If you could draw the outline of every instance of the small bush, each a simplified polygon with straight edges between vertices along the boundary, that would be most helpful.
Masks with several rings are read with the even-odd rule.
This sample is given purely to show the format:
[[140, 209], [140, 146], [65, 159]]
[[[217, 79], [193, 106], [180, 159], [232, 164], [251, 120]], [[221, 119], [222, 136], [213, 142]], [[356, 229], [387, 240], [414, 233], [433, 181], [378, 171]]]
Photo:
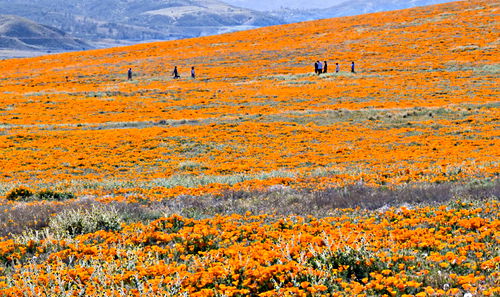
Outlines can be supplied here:
[[109, 231], [116, 231], [121, 230], [121, 225], [123, 221], [123, 217], [114, 207], [94, 206], [90, 209], [85, 209], [67, 210], [60, 213], [50, 220], [49, 227], [52, 232], [60, 234], [66, 234], [70, 236], [75, 236], [77, 235], [91, 233], [102, 230]]
[[31, 197], [33, 197], [34, 193], [30, 190], [26, 188], [16, 188], [7, 194], [6, 198], [7, 200], [16, 201], [23, 201], [30, 200]]
[[43, 190], [36, 193], [26, 188], [20, 187], [22, 188], [16, 188], [7, 194], [6, 199], [13, 201], [31, 201], [40, 200], [55, 201], [59, 201], [76, 198], [73, 193], [65, 192], [58, 192], [51, 190]]
[[332, 265], [335, 270], [343, 266], [347, 268], [341, 273], [345, 280], [349, 280], [354, 278], [359, 281], [364, 278], [370, 276], [370, 273], [381, 269], [381, 265], [377, 260], [372, 261], [366, 253], [346, 247], [337, 251], [330, 260]]
[[76, 198], [74, 194], [69, 192], [58, 192], [50, 190], [43, 190], [35, 194], [35, 198], [38, 200], [63, 201], [61, 200], [64, 200]]
[[183, 171], [193, 171], [201, 169], [203, 169], [203, 165], [197, 162], [190, 161], [180, 162], [178, 168]]
[[308, 260], [309, 264], [315, 269], [327, 271], [339, 270], [339, 276], [348, 282], [353, 280], [360, 281], [364, 278], [369, 278], [371, 272], [373, 272], [389, 268], [385, 264], [371, 256], [368, 251], [354, 249], [348, 246], [339, 248], [338, 250], [326, 250], [321, 253], [316, 255]]

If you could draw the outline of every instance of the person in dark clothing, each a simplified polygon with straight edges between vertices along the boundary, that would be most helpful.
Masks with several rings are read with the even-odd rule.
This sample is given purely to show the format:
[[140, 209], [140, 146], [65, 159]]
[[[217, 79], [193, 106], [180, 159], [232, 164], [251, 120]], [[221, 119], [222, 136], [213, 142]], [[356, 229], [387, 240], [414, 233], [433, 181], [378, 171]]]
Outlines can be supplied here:
[[132, 70], [133, 69], [129, 68], [127, 74], [128, 80], [132, 80]]
[[191, 67], [191, 76], [194, 80], [196, 76], [195, 73], [195, 67], [193, 67], [195, 66]]
[[318, 69], [319, 63], [319, 61], [316, 61], [314, 65], [315, 69], [315, 74], [318, 74], [318, 71], [319, 67]]
[[353, 61], [351, 64], [351, 72], [354, 73], [355, 73], [355, 64]]
[[337, 74], [340, 70], [340, 68], [339, 63], [336, 63], [336, 72]]
[[327, 67], [328, 69], [327, 61], [324, 61], [323, 68], [323, 73], [327, 73]]
[[173, 71], [172, 74], [174, 79], [177, 79], [181, 77], [179, 76], [177, 66], [175, 66]]

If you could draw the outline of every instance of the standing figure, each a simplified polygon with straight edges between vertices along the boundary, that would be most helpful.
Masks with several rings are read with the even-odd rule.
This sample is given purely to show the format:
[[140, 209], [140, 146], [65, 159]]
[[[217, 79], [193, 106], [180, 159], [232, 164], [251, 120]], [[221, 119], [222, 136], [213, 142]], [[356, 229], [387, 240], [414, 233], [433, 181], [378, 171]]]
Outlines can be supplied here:
[[318, 75], [322, 73], [323, 71], [323, 65], [319, 60], [318, 62]]
[[177, 66], [175, 66], [173, 71], [172, 74], [174, 79], [177, 79], [181, 77], [179, 76]]
[[327, 67], [328, 69], [327, 61], [324, 61], [323, 68], [323, 73], [327, 73]]
[[339, 63], [336, 63], [336, 72], [337, 74], [340, 70], [340, 68]]
[[196, 76], [195, 73], [195, 67], [193, 67], [195, 66], [191, 67], [191, 76], [194, 80]]
[[353, 61], [351, 64], [351, 72], [354, 73], [355, 73], [355, 64]]
[[316, 74], [318, 74], [318, 71], [319, 67], [318, 69], [319, 63], [319, 61], [317, 61], [314, 63], [315, 73]]
[[130, 67], [127, 72], [127, 74], [128, 80], [132, 80], [132, 70]]

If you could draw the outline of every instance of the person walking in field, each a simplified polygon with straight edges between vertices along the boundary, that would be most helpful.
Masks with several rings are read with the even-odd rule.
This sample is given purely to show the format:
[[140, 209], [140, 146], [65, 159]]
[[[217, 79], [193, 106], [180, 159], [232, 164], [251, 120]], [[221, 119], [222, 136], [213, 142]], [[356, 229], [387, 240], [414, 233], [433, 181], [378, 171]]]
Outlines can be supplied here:
[[173, 71], [172, 74], [174, 79], [176, 79], [180, 78], [178, 71], [177, 66], [175, 66]]
[[323, 65], [319, 60], [318, 62], [318, 75], [322, 73], [323, 71]]
[[318, 69], [319, 63], [319, 61], [317, 61], [314, 63], [315, 73], [316, 74], [318, 74], [318, 71], [319, 67]]
[[192, 68], [191, 66], [191, 76], [194, 80], [196, 78], [195, 69], [194, 65]]
[[355, 64], [353, 61], [351, 64], [351, 72], [354, 73], [355, 73]]
[[335, 70], [337, 74], [340, 70], [340, 68], [339, 63], [336, 63], [336, 69]]
[[127, 72], [127, 74], [128, 80], [132, 80], [132, 70], [130, 67]]
[[328, 66], [327, 61], [324, 61], [323, 68], [323, 73], [327, 73]]

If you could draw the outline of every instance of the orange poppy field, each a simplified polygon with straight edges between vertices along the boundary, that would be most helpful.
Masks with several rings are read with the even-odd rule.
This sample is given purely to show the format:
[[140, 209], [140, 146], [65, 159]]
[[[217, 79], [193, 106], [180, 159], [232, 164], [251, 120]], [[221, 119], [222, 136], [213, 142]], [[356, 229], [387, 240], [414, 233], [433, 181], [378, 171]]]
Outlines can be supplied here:
[[[359, 186], [391, 190], [438, 185], [498, 184], [500, 152], [499, 105], [500, 66], [498, 17], [500, 2], [493, 0], [472, 0], [402, 10], [284, 25], [207, 37], [0, 61], [0, 212], [0, 228], [11, 230], [21, 223], [27, 226], [15, 235], [4, 231], [0, 243], [0, 296], [456, 296], [500, 296], [500, 226], [498, 197], [467, 201], [458, 196], [440, 205], [409, 205], [371, 210], [333, 209], [325, 216], [279, 215], [274, 212], [217, 215], [205, 217], [170, 215], [142, 221], [117, 221], [112, 227], [54, 232], [64, 220], [59, 210], [88, 199], [103, 205], [160, 205], [169, 201], [223, 196], [234, 192], [303, 191], [309, 193]], [[12, 215], [30, 207], [50, 208], [51, 222], [42, 228], [36, 213], [27, 220]], [[328, 61], [328, 73], [314, 74], [314, 61]], [[176, 65], [182, 77], [173, 80], [171, 72]], [[190, 78], [190, 68], [195, 66], [196, 78]], [[133, 79], [127, 80], [127, 69], [133, 70]]]

